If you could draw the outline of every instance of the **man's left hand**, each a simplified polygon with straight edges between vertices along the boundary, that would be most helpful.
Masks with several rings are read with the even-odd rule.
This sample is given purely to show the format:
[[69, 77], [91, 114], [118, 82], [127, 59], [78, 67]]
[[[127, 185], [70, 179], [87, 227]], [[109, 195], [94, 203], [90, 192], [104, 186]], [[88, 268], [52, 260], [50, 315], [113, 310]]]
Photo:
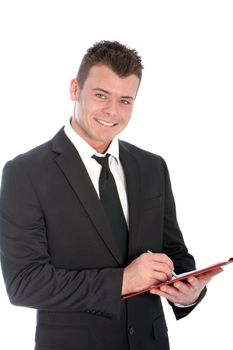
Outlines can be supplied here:
[[156, 294], [163, 297], [167, 298], [170, 302], [184, 306], [187, 306], [195, 303], [200, 295], [200, 294], [203, 289], [210, 281], [214, 276], [223, 271], [223, 268], [217, 268], [207, 273], [200, 275], [197, 277], [192, 276], [188, 278], [185, 282], [179, 281], [173, 283], [175, 284], [165, 285], [159, 288], [155, 288], [150, 290], [150, 294]]

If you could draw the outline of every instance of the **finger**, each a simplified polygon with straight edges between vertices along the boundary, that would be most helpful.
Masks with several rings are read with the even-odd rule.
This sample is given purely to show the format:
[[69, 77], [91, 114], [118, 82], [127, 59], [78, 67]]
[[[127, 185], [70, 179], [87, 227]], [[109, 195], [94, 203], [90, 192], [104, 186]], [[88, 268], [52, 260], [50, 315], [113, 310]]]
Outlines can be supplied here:
[[163, 292], [158, 288], [153, 288], [152, 290], [151, 288], [149, 292], [152, 294], [157, 295], [164, 297], [165, 297], [165, 293]]
[[178, 281], [174, 283], [170, 284], [166, 284], [160, 287], [161, 286], [156, 287], [156, 289], [159, 288], [160, 290], [169, 294], [174, 294], [175, 291], [184, 294], [186, 294], [190, 292], [190, 288], [193, 287], [188, 283], [187, 279], [186, 282], [180, 281]]
[[180, 281], [178, 281], [173, 284], [174, 288], [176, 288], [180, 294], [181, 293], [185, 294], [189, 293], [190, 289], [190, 285], [187, 283]]
[[188, 285], [191, 286], [191, 287], [194, 291], [199, 292], [203, 289], [208, 282], [205, 278], [200, 279], [193, 277], [189, 277], [187, 281], [188, 281]]
[[[162, 290], [161, 291], [162, 287], [160, 288], [154, 288], [150, 290], [150, 293], [158, 296], [163, 297], [172, 302], [176, 302], [178, 299], [178, 293], [176, 289], [172, 290], [170, 289], [171, 288]], [[168, 287], [167, 285], [166, 287]]]
[[174, 269], [174, 265], [172, 261], [166, 254], [160, 253], [150, 253], [150, 256], [151, 258], [154, 262], [163, 263], [169, 266], [169, 267], [172, 271]]
[[189, 284], [179, 281], [173, 284], [165, 285], [164, 285], [158, 288], [161, 290], [161, 291], [169, 295], [179, 297], [183, 295], [188, 295], [191, 291], [192, 287]]
[[160, 272], [155, 270], [153, 271], [153, 275], [152, 277], [154, 280], [153, 284], [156, 285], [161, 283], [164, 282], [168, 281], [170, 279], [169, 275], [164, 272]]
[[209, 283], [213, 277], [222, 272], [224, 270], [221, 268], [217, 268], [213, 270], [203, 274], [196, 277], [193, 276], [187, 279], [188, 282], [195, 287], [199, 286], [198, 285], [198, 282], [202, 282], [200, 283], [205, 286], [205, 285]]
[[163, 263], [155, 262], [157, 263], [153, 263], [153, 268], [152, 266], [153, 271], [161, 273], [166, 276], [165, 277], [165, 278], [160, 279], [164, 281], [171, 279], [172, 275], [172, 270], [167, 264]]
[[152, 288], [151, 290], [150, 288], [150, 293], [153, 294], [154, 294], [165, 297], [167, 296], [167, 293], [163, 291], [159, 288]]

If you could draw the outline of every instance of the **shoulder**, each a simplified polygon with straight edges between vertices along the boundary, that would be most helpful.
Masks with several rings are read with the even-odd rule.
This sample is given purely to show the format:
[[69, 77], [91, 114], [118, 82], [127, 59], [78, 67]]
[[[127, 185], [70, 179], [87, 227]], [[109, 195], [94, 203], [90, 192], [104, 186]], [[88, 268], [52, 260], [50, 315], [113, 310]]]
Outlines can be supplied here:
[[57, 153], [53, 151], [53, 146], [54, 140], [60, 139], [64, 133], [63, 128], [53, 137], [53, 138], [46, 142], [31, 149], [24, 153], [17, 155], [17, 156], [6, 163], [4, 169], [7, 168], [21, 168], [29, 170], [31, 169], [38, 170], [47, 166], [45, 165], [52, 162], [53, 160], [57, 155]]
[[162, 163], [164, 162], [163, 158], [161, 156], [143, 149], [125, 141], [119, 140], [119, 143], [120, 151], [127, 152], [129, 152], [131, 155], [132, 156], [138, 159], [155, 162]]
[[24, 153], [18, 155], [9, 162], [16, 165], [20, 165], [33, 164], [33, 165], [38, 162], [42, 162], [48, 157], [51, 152], [51, 141], [48, 141]]
[[59, 131], [56, 135], [46, 142], [43, 143], [31, 149], [24, 153], [18, 155], [10, 161], [18, 163], [31, 162], [34, 162], [32, 163], [39, 161], [39, 162], [44, 160], [48, 157], [52, 157], [50, 156], [55, 153], [56, 155], [56, 150], [54, 153], [54, 149], [53, 144], [56, 144], [58, 141], [66, 138], [64, 131], [64, 127], [59, 130]]
[[159, 175], [163, 177], [167, 177], [168, 173], [168, 169], [165, 161], [161, 156], [148, 151], [127, 142], [120, 140], [119, 142], [120, 156], [130, 159], [137, 165], [138, 169], [140, 169], [140, 173], [146, 176], [147, 177], [154, 176], [155, 174]]

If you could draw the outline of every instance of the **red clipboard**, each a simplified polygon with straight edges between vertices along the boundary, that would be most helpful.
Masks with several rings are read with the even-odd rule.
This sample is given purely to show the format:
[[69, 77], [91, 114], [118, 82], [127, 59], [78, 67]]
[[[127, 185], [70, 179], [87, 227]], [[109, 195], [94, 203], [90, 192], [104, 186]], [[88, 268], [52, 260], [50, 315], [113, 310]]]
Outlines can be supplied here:
[[173, 284], [174, 282], [187, 279], [189, 277], [194, 276], [198, 276], [202, 274], [206, 273], [215, 269], [219, 267], [222, 267], [231, 263], [233, 263], [233, 258], [231, 258], [228, 260], [223, 262], [217, 263], [201, 269], [191, 271], [177, 275], [177, 277], [173, 277], [172, 279], [161, 283], [157, 285], [154, 285], [140, 291], [124, 295], [122, 295], [121, 300], [124, 300], [141, 294], [149, 291], [152, 289], [156, 288], [160, 288], [161, 286], [166, 285]]

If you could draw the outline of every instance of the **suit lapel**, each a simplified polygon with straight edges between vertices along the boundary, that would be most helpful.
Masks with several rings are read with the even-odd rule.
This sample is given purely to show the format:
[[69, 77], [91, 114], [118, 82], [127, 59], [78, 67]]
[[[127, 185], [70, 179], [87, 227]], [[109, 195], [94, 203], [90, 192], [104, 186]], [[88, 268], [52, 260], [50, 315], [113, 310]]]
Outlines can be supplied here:
[[137, 251], [139, 235], [140, 206], [141, 200], [140, 201], [141, 195], [141, 188], [140, 175], [138, 163], [132, 154], [131, 154], [129, 146], [124, 142], [120, 141], [120, 160], [124, 169], [125, 177], [126, 178], [127, 194], [129, 210], [129, 245], [128, 252], [130, 257], [133, 257], [137, 255]]
[[123, 265], [123, 258], [112, 234], [106, 216], [88, 173], [78, 153], [75, 148], [64, 133], [63, 129], [53, 138], [53, 150], [59, 154], [56, 159], [57, 164], [63, 172], [65, 176], [81, 202], [87, 214], [110, 251], [120, 265]]

